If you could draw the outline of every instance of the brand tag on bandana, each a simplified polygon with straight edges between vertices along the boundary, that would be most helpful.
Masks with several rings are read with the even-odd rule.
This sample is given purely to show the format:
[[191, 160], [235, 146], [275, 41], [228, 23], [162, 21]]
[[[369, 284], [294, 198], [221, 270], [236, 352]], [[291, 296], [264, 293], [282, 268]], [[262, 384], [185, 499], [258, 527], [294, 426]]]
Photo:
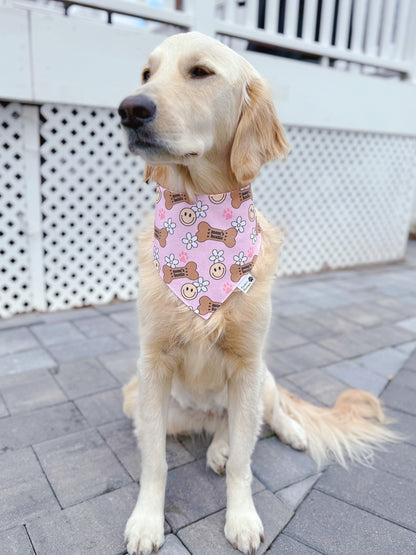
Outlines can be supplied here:
[[238, 284], [238, 288], [245, 294], [247, 293], [254, 283], [255, 282], [255, 278], [249, 273], [243, 277]]
[[172, 192], [160, 186], [157, 187], [156, 198], [153, 255], [154, 264], [162, 279], [181, 301], [197, 314], [208, 319], [238, 286], [246, 294], [254, 282], [254, 278], [250, 273], [256, 261], [261, 246], [261, 236], [253, 201], [251, 185], [229, 193], [197, 196], [195, 201], [191, 202], [187, 194]]

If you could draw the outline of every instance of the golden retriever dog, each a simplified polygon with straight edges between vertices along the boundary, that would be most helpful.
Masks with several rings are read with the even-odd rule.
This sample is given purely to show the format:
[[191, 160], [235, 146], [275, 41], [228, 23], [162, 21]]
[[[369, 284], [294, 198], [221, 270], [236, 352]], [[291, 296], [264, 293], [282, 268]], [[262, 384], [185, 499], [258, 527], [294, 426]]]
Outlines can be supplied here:
[[[148, 554], [159, 549], [164, 540], [164, 503], [167, 469], [165, 450], [167, 434], [208, 432], [213, 438], [207, 452], [207, 464], [216, 473], [226, 473], [227, 497], [225, 536], [240, 552], [254, 554], [263, 539], [263, 527], [254, 505], [251, 492], [251, 458], [261, 424], [265, 421], [280, 439], [296, 449], [305, 450], [320, 464], [330, 456], [343, 464], [348, 460], [365, 461], [374, 446], [394, 436], [383, 427], [385, 420], [378, 399], [365, 391], [349, 390], [341, 395], [333, 408], [316, 407], [294, 396], [276, 384], [264, 361], [263, 354], [271, 313], [270, 297], [282, 236], [259, 212], [257, 216], [261, 235], [261, 248], [250, 273], [256, 280], [247, 293], [236, 289], [208, 320], [195, 313], [170, 290], [158, 274], [153, 257], [153, 224], [139, 234], [139, 263], [140, 281], [138, 298], [140, 347], [137, 376], [124, 388], [124, 411], [134, 422], [142, 459], [142, 468], [138, 501], [126, 525], [125, 540], [129, 554]], [[191, 203], [199, 195], [218, 195], [242, 189], [254, 180], [264, 163], [286, 155], [289, 147], [282, 126], [277, 117], [269, 88], [253, 67], [242, 57], [222, 43], [196, 32], [171, 36], [153, 51], [142, 73], [142, 85], [120, 104], [119, 113], [130, 151], [141, 156], [146, 161], [145, 182], [153, 181], [175, 194], [186, 195]]]

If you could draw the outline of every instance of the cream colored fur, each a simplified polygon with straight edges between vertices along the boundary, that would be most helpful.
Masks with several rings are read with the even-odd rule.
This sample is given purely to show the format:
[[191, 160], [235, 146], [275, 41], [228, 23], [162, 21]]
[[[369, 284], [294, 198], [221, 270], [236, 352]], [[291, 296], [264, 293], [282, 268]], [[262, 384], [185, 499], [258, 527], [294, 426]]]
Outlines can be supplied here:
[[[225, 533], [228, 540], [243, 553], [255, 553], [263, 537], [263, 527], [252, 502], [250, 461], [261, 423], [267, 422], [280, 439], [298, 449], [306, 449], [321, 464], [331, 456], [343, 464], [349, 459], [365, 460], [375, 445], [392, 437], [381, 425], [384, 419], [379, 400], [367, 393], [353, 389], [343, 394], [331, 410], [315, 407], [295, 397], [277, 385], [262, 359], [271, 312], [270, 294], [282, 239], [279, 232], [258, 213], [262, 234], [262, 245], [253, 273], [257, 280], [247, 295], [236, 291], [208, 321], [192, 313], [166, 286], [155, 271], [152, 256], [153, 229], [151, 223], [139, 236], [140, 287], [138, 303], [141, 347], [138, 374], [124, 389], [124, 412], [133, 419], [142, 455], [141, 489], [137, 504], [126, 526], [126, 545], [129, 553], [149, 554], [163, 543], [164, 499], [167, 470], [165, 451], [165, 435], [206, 431], [214, 436], [207, 453], [207, 463], [215, 472], [227, 474], [227, 507]], [[147, 67], [151, 77], [133, 94], [145, 94], [157, 104], [157, 116], [150, 126], [150, 132], [163, 142], [163, 148], [149, 152], [129, 146], [147, 161], [146, 179], [153, 179], [172, 190], [185, 191], [190, 195], [231, 191], [253, 180], [264, 163], [287, 153], [288, 145], [277, 117], [267, 85], [246, 61], [221, 43], [197, 33], [189, 33], [170, 37], [152, 54]], [[191, 73], [194, 66], [208, 68], [213, 75], [193, 80]]]

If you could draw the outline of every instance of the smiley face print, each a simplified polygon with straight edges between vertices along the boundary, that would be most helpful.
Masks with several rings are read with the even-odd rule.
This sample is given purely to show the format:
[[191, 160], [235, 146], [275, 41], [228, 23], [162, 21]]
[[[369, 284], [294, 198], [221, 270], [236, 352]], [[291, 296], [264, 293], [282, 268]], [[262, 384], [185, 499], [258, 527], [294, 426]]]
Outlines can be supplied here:
[[227, 195], [224, 193], [225, 194], [218, 193], [220, 194], [215, 194], [209, 195], [209, 198], [211, 202], [215, 204], [218, 204], [222, 203], [225, 199]]
[[196, 221], [197, 217], [193, 209], [188, 207], [184, 208], [180, 211], [179, 216], [180, 221], [183, 225], [188, 226], [192, 225]]
[[219, 262], [212, 264], [209, 270], [210, 275], [213, 279], [217, 280], [221, 279], [225, 276], [226, 272], [226, 267], [223, 263]]
[[255, 207], [254, 209], [254, 204], [250, 204], [249, 208], [248, 209], [248, 216], [250, 221], [253, 222], [256, 216]]
[[197, 287], [192, 283], [186, 283], [182, 286], [181, 290], [181, 294], [184, 299], [188, 301], [191, 300], [195, 299], [198, 293]]

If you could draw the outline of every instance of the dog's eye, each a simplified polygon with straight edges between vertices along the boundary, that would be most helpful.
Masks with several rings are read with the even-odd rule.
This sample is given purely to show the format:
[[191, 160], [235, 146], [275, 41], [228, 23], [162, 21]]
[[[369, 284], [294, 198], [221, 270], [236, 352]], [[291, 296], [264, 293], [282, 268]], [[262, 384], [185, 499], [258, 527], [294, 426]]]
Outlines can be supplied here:
[[190, 73], [191, 77], [196, 78], [202, 78], [207, 77], [214, 74], [210, 71], [204, 68], [199, 66], [194, 66], [196, 67], [191, 68]]
[[143, 71], [142, 75], [142, 79], [143, 83], [147, 82], [149, 80], [151, 73], [150, 75], [150, 70], [147, 69]]

